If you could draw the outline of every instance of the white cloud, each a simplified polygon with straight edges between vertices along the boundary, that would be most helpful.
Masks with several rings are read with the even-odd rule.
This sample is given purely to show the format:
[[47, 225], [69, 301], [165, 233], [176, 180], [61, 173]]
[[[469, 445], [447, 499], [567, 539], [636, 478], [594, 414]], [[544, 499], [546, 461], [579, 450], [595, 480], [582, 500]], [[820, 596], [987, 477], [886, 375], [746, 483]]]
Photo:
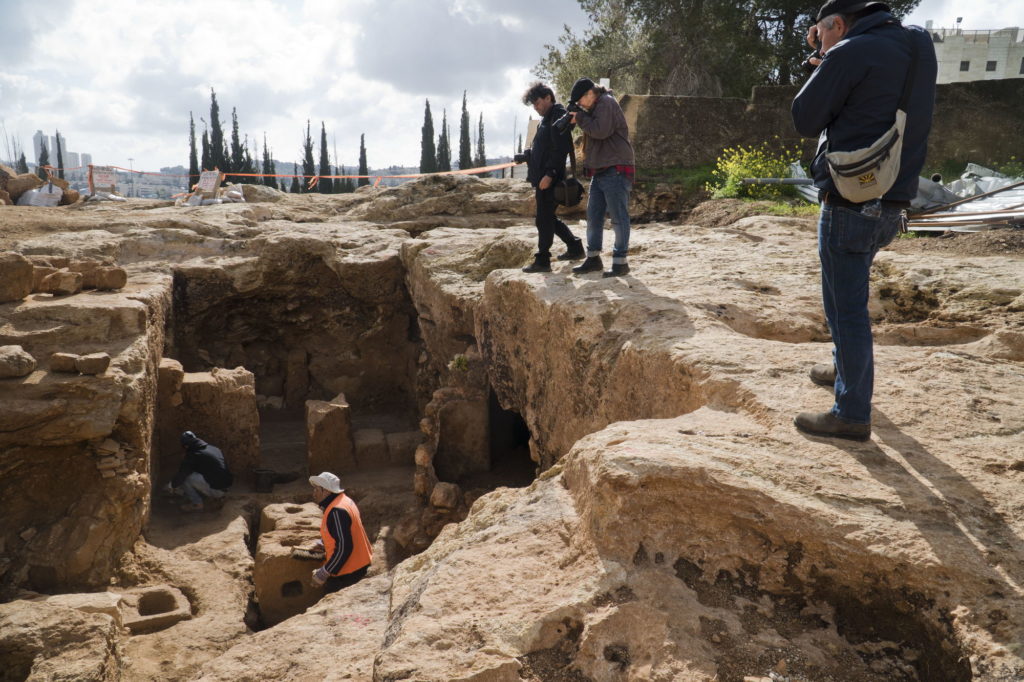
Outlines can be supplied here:
[[95, 162], [125, 165], [131, 156], [137, 169], [186, 164], [189, 111], [195, 116], [198, 138], [209, 115], [209, 89], [216, 90], [226, 134], [230, 134], [231, 108], [237, 108], [241, 132], [262, 145], [263, 134], [278, 160], [298, 158], [307, 119], [318, 132], [321, 120], [336, 141], [341, 162], [352, 167], [358, 160], [359, 134], [365, 133], [371, 166], [418, 163], [424, 97], [429, 97], [439, 126], [441, 110], [447, 108], [453, 137], [457, 139], [462, 90], [467, 90], [474, 133], [482, 110], [490, 155], [511, 152], [511, 133], [491, 133], [526, 117], [518, 97], [545, 44], [555, 41], [567, 21], [580, 27], [586, 19], [576, 0], [528, 0], [517, 4], [488, 0], [381, 0], [375, 3], [331, 0], [178, 0], [173, 3], [141, 3], [131, 0], [109, 0], [99, 4], [82, 0], [52, 0], [44, 6], [29, 0], [1, 0], [0, 44], [5, 44], [5, 64], [0, 76], [0, 119], [29, 151], [34, 130], [61, 131], [72, 151], [92, 153]]

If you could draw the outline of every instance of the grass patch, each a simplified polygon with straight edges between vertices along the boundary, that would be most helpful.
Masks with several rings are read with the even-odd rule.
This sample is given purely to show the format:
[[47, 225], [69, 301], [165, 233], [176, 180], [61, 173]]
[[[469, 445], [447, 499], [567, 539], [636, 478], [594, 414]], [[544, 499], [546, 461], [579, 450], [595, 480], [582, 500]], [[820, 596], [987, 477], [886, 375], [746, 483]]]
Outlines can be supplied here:
[[815, 218], [819, 217], [820, 209], [818, 205], [804, 202], [794, 203], [783, 201], [773, 201], [766, 208], [766, 214], [770, 215], [790, 217]]
[[680, 186], [686, 193], [702, 192], [706, 183], [713, 179], [714, 164], [706, 164], [694, 167], [679, 167], [645, 168], [638, 170], [638, 184], [642, 185], [646, 190], [653, 190], [656, 184], [668, 184]]

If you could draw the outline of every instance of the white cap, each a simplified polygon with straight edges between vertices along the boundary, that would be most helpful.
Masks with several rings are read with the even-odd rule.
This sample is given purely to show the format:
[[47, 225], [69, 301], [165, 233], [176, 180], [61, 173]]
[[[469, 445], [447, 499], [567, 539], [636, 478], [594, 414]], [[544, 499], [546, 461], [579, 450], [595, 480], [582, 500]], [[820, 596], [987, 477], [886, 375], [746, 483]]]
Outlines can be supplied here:
[[333, 493], [341, 493], [343, 489], [340, 484], [340, 479], [334, 474], [330, 472], [322, 472], [321, 474], [309, 477], [309, 482], [314, 485], [321, 487]]

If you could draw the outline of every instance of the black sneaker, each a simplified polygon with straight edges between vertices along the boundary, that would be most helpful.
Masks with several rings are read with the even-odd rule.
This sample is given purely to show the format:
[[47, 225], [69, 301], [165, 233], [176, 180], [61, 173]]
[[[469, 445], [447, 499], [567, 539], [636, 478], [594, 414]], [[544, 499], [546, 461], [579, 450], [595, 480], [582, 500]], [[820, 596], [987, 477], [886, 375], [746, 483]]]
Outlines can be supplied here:
[[616, 277], [623, 276], [629, 273], [630, 269], [628, 263], [616, 263], [611, 266], [611, 269], [602, 273], [602, 277]]
[[793, 423], [799, 431], [816, 436], [831, 438], [840, 438], [857, 441], [868, 441], [871, 436], [871, 424], [860, 424], [848, 422], [836, 416], [830, 412], [816, 413], [805, 412], [798, 414]]
[[600, 256], [589, 256], [583, 263], [571, 269], [574, 274], [584, 274], [592, 272], [597, 272], [603, 270], [603, 264]]
[[583, 259], [585, 256], [585, 251], [581, 239], [577, 239], [567, 246], [567, 250], [563, 253], [557, 256], [557, 261], [570, 261]]
[[537, 254], [531, 264], [522, 268], [522, 271], [526, 273], [536, 273], [551, 272], [550, 259], [550, 255], [544, 256]]

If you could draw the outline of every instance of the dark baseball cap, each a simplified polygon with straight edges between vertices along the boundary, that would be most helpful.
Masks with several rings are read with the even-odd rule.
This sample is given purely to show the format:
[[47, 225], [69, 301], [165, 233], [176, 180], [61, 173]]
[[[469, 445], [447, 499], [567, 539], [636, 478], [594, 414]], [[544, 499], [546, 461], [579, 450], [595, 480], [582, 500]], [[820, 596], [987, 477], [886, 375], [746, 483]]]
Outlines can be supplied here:
[[861, 0], [830, 0], [821, 7], [818, 13], [815, 21], [819, 22], [826, 17], [835, 14], [852, 14], [872, 6], [876, 6], [880, 10], [891, 11], [890, 7], [887, 3], [874, 0], [867, 1]]
[[574, 84], [571, 90], [569, 101], [573, 103], [578, 102], [579, 99], [589, 91], [595, 87], [594, 82], [588, 78], [584, 77], [577, 80]]

